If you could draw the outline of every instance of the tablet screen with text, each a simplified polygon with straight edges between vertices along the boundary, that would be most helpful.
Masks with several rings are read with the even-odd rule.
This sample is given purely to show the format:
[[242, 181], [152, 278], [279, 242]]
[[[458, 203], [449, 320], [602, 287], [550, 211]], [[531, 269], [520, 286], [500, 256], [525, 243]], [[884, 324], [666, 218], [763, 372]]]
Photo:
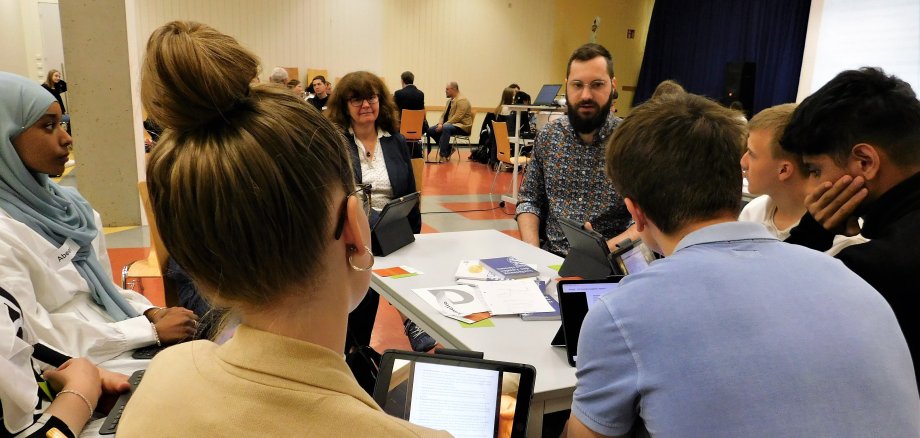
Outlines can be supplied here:
[[[450, 357], [440, 358], [436, 355], [427, 355], [434, 359], [416, 357], [404, 352], [397, 352], [398, 357], [384, 358], [374, 395], [375, 399], [388, 414], [428, 428], [447, 431], [456, 437], [524, 436], [512, 433], [517, 423], [520, 430], [526, 427], [527, 410], [533, 385], [533, 376], [527, 368], [517, 369], [489, 365], [487, 361]], [[520, 396], [526, 397], [526, 403], [522, 403]], [[520, 403], [527, 406], [522, 413]]]
[[602, 280], [562, 280], [557, 284], [566, 349], [569, 363], [574, 367], [577, 360], [577, 346], [582, 324], [586, 315], [590, 309], [599, 303], [600, 297], [615, 290], [619, 285], [620, 276]]

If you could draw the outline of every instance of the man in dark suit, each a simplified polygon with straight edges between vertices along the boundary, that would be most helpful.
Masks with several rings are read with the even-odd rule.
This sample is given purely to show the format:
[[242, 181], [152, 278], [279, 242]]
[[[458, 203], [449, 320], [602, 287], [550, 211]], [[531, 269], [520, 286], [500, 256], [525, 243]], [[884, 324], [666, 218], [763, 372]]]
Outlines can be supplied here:
[[[404, 71], [401, 75], [402, 88], [394, 92], [394, 100], [400, 112], [405, 109], [412, 110], [425, 110], [424, 93], [414, 85], [414, 75], [411, 71]], [[427, 120], [423, 120], [423, 132], [427, 132], [429, 127]], [[419, 158], [421, 151], [413, 151], [412, 158]], [[430, 152], [431, 147], [429, 143], [428, 151]]]

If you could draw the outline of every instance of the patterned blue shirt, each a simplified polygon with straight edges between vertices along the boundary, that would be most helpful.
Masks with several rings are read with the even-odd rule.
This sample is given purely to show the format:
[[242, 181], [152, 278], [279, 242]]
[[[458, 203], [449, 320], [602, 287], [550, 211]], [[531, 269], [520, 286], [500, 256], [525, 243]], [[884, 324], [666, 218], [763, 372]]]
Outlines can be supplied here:
[[584, 144], [573, 129], [568, 117], [562, 117], [547, 125], [536, 137], [532, 162], [528, 167], [519, 197], [516, 214], [529, 213], [537, 215], [546, 228], [547, 240], [543, 249], [565, 256], [569, 249], [569, 245], [559, 224], [559, 218], [563, 217], [582, 223], [588, 221], [597, 232], [609, 239], [626, 230], [631, 223], [631, 218], [622, 199], [615, 191], [605, 172], [605, 155], [607, 142], [622, 119], [611, 115], [595, 135], [592, 144]]

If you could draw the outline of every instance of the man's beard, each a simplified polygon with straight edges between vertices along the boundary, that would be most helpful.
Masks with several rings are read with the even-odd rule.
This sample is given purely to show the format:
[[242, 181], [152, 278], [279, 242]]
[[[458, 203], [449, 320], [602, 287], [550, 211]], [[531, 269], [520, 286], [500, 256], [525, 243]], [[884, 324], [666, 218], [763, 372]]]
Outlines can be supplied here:
[[[605, 105], [597, 110], [593, 116], [587, 117], [581, 116], [578, 112], [578, 107], [573, 105], [570, 101], [566, 102], [568, 118], [575, 132], [579, 134], [589, 134], [594, 132], [600, 128], [606, 121], [612, 106], [613, 100], [611, 97]], [[597, 105], [595, 101], [591, 100], [591, 102]], [[580, 104], [586, 102], [582, 101]]]

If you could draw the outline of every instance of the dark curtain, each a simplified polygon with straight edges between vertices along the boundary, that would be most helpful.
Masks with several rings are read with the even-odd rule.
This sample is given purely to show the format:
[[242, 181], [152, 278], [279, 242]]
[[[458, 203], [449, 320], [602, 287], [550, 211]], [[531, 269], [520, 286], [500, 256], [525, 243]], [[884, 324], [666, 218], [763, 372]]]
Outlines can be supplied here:
[[669, 78], [680, 83], [690, 92], [707, 96], [717, 100], [721, 99], [724, 88], [727, 62], [755, 62], [756, 68], [753, 113], [774, 105], [795, 101], [800, 73], [811, 0], [714, 0], [702, 2], [689, 2], [685, 0], [656, 0], [650, 24], [645, 51], [633, 104], [637, 105], [650, 97], [658, 83]]

